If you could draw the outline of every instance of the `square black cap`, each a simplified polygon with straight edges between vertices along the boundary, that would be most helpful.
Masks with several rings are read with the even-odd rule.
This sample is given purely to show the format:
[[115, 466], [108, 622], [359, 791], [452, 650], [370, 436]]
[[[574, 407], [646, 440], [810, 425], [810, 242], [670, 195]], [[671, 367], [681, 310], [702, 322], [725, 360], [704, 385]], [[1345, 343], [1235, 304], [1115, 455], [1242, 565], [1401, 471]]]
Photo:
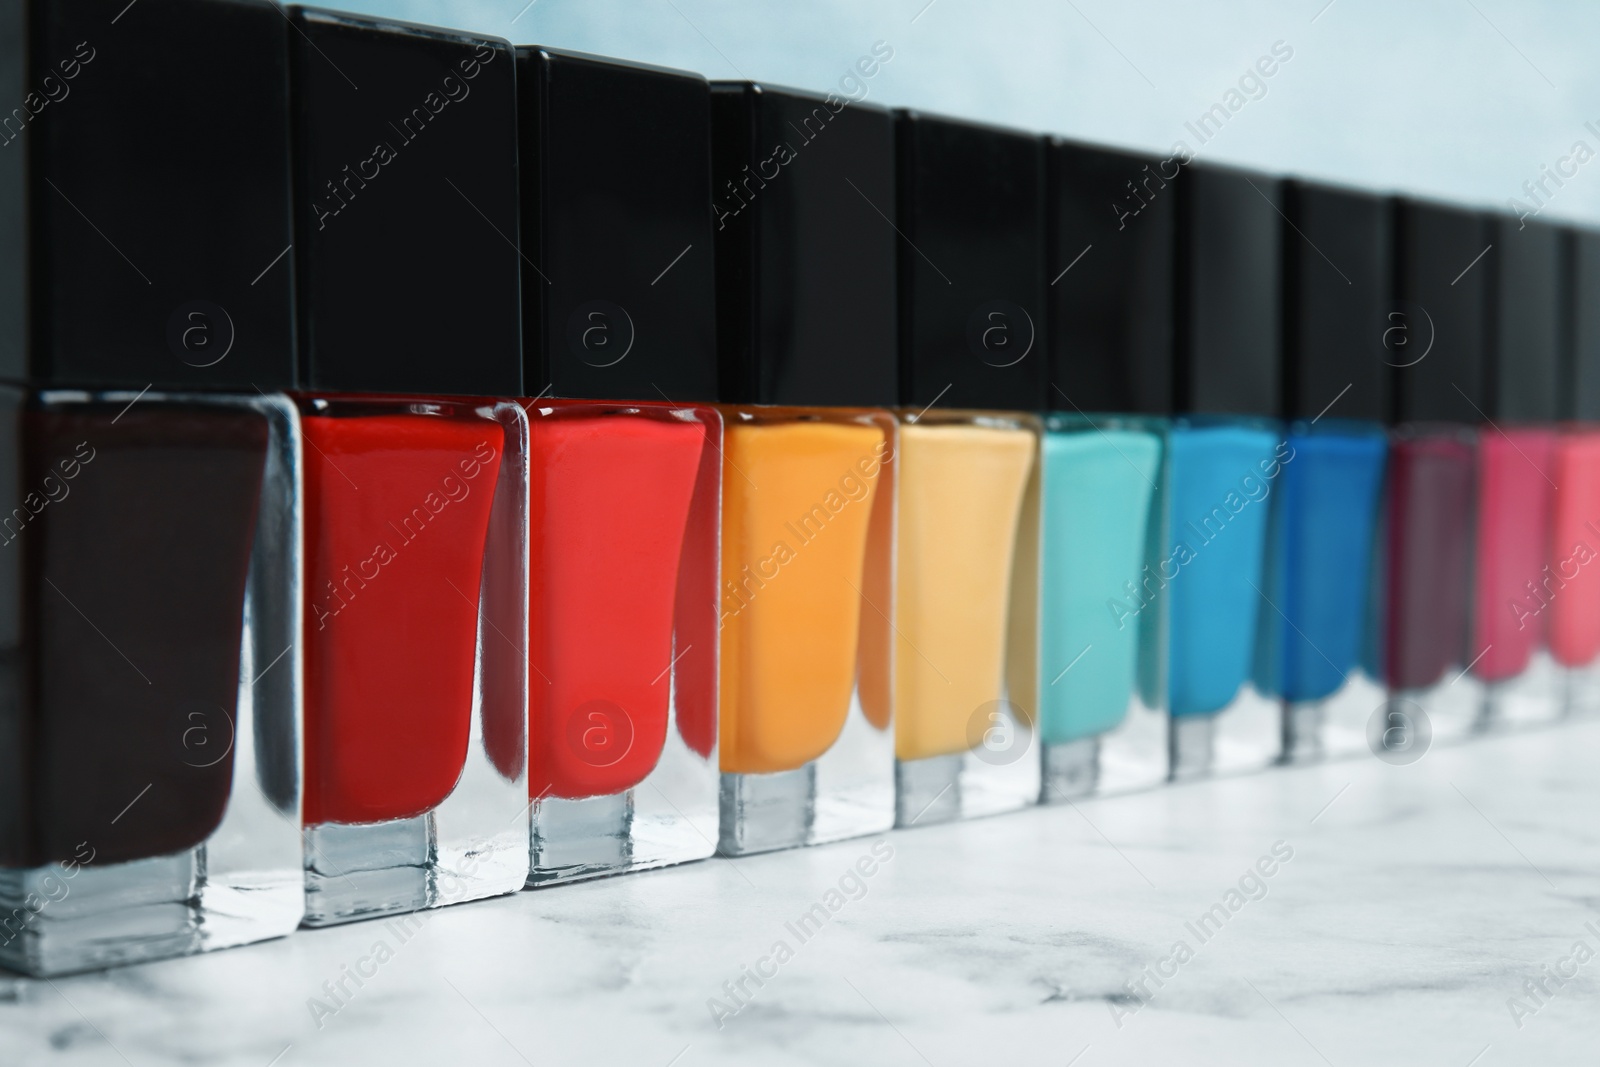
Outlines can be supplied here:
[[531, 264], [524, 267], [525, 378], [529, 392], [570, 398], [712, 402], [716, 397], [715, 269], [711, 221], [711, 148], [709, 86], [699, 75], [535, 47], [517, 48], [522, 156], [522, 249]]
[[292, 385], [290, 273], [281, 262], [266, 271], [291, 243], [284, 17], [266, 0], [7, 0], [0, 17], [0, 151], [0, 379], [41, 387], [272, 390]]
[[713, 163], [720, 399], [728, 403], [885, 407], [897, 404], [896, 272], [894, 119], [888, 110], [848, 100], [744, 82], [713, 82]]
[[1567, 232], [1565, 255], [1568, 270], [1564, 286], [1564, 331], [1565, 364], [1562, 417], [1600, 423], [1600, 230], [1572, 229]]
[[1203, 164], [1188, 164], [1178, 180], [1175, 410], [1186, 413], [1274, 416], [1280, 414], [1282, 193], [1280, 181], [1252, 172]]
[[1387, 198], [1343, 188], [1291, 180], [1284, 185], [1284, 210], [1290, 225], [1284, 228], [1284, 414], [1290, 419], [1315, 419], [1324, 414], [1333, 418], [1386, 421], [1390, 413], [1391, 363], [1399, 358], [1385, 349], [1393, 269], [1390, 202]]
[[1045, 311], [1044, 141], [1037, 136], [901, 110], [897, 114], [897, 216], [899, 232], [900, 404], [921, 409], [937, 401], [940, 407], [1038, 412], [1044, 410], [1048, 376]]
[[298, 7], [286, 34], [292, 70], [296, 199], [295, 239], [301, 387], [312, 390], [516, 397], [521, 391], [515, 60], [509, 44], [499, 39]]
[[1049, 144], [1047, 208], [1049, 239], [1048, 329], [1051, 381], [1047, 399], [1050, 408], [1071, 411], [1159, 415], [1170, 414], [1173, 395], [1173, 256], [1179, 165], [1174, 161], [1052, 139]]
[[1487, 305], [1491, 272], [1481, 262], [1493, 240], [1485, 217], [1467, 209], [1411, 199], [1397, 201], [1395, 252], [1396, 283], [1387, 346], [1393, 366], [1397, 421], [1481, 422], [1488, 411], [1487, 380], [1488, 376]]
[[1489, 372], [1487, 413], [1496, 420], [1551, 422], [1558, 417], [1560, 383], [1563, 269], [1561, 230], [1555, 225], [1534, 221], [1521, 221], [1509, 216], [1492, 216], [1490, 223], [1494, 246], [1482, 265], [1488, 267], [1490, 285]]

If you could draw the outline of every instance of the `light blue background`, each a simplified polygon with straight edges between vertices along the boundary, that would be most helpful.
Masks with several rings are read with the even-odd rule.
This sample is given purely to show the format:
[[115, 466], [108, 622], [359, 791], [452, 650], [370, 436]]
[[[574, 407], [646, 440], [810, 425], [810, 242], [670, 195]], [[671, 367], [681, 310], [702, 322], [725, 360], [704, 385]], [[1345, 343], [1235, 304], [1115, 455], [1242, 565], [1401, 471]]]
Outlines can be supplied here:
[[[492, 33], [522, 44], [537, 43], [695, 70], [715, 79], [743, 77], [816, 90], [831, 88], [878, 39], [894, 48], [894, 59], [869, 81], [867, 99], [1169, 154], [1176, 140], [1199, 143], [1184, 127], [1222, 97], [1276, 40], [1293, 48], [1293, 57], [1265, 82], [1266, 94], [1241, 106], [1198, 157], [1499, 208], [1581, 139], [1599, 154], [1600, 131], [1600, 4], [1490, 0], [1244, 0], [1225, 4], [1169, 0], [884, 0], [535, 0], [343, 0], [331, 6]], [[1600, 221], [1599, 157], [1586, 163], [1547, 203], [1543, 218]]]

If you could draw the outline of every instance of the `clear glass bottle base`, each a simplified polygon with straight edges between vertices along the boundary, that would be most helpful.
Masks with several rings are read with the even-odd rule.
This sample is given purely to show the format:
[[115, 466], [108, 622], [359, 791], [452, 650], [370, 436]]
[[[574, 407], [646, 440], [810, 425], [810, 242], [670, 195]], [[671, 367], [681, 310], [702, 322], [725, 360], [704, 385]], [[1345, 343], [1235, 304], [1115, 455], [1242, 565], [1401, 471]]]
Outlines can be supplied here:
[[1559, 719], [1565, 711], [1561, 690], [1561, 671], [1547, 652], [1540, 651], [1535, 653], [1525, 670], [1513, 679], [1487, 683], [1483, 687], [1483, 703], [1479, 728], [1484, 729], [1512, 728], [1549, 723]]
[[819, 788], [823, 770], [818, 760], [795, 770], [770, 774], [746, 774], [724, 773], [721, 777], [719, 855], [734, 856], [826, 843], [886, 831], [894, 825], [894, 786], [886, 773], [880, 782], [862, 778], [849, 787]]
[[208, 877], [205, 844], [179, 854], [98, 867], [84, 864], [69, 872], [59, 865], [0, 871], [0, 965], [37, 977], [52, 977], [119, 965], [157, 960], [246, 944], [290, 934], [299, 924], [303, 903], [300, 879], [278, 872], [253, 876], [235, 871], [223, 882]]
[[612, 795], [579, 799], [539, 798], [532, 807], [530, 839], [533, 860], [525, 885], [535, 887], [667, 866], [708, 858], [715, 852], [716, 810], [674, 807], [656, 786], [646, 783], [652, 794], [642, 792], [643, 787]]
[[1170, 780], [1181, 781], [1199, 778], [1211, 772], [1215, 765], [1215, 715], [1187, 715], [1173, 717], [1170, 726]]
[[1030, 732], [1017, 745], [1018, 758], [1009, 750], [1002, 758], [1008, 762], [992, 763], [985, 758], [994, 758], [990, 753], [977, 751], [896, 762], [896, 827], [905, 828], [987, 816], [1037, 805], [1042, 785], [1041, 760]]
[[1360, 672], [1352, 672], [1337, 691], [1319, 700], [1287, 702], [1282, 707], [1283, 762], [1301, 763], [1324, 759], [1342, 759], [1367, 754], [1369, 750], [1367, 736], [1369, 722], [1386, 704], [1383, 688]]
[[1100, 738], [1088, 738], [1063, 743], [1046, 745], [1043, 754], [1043, 782], [1040, 799], [1041, 805], [1076, 799], [1096, 792], [1101, 773], [1100, 758]]
[[431, 908], [516, 892], [525, 882], [527, 854], [520, 820], [508, 825], [502, 834], [462, 849], [440, 844], [434, 813], [371, 825], [322, 824], [304, 829], [306, 927], [320, 927]]
[[1600, 713], [1600, 663], [1592, 663], [1582, 667], [1556, 667], [1555, 689], [1556, 697], [1564, 716], [1586, 716]]
[[1213, 721], [1213, 753], [1210, 771], [1217, 774], [1253, 772], [1276, 763], [1281, 759], [1283, 738], [1281, 708], [1279, 700], [1262, 696], [1253, 685], [1247, 683], [1229, 705], [1220, 711], [1207, 717]]
[[1327, 756], [1324, 740], [1324, 726], [1326, 718], [1326, 710], [1322, 701], [1288, 702], [1283, 707], [1283, 761], [1290, 763], [1313, 762]]
[[1169, 764], [1168, 715], [1134, 700], [1123, 720], [1113, 729], [1095, 737], [1045, 744], [1043, 751], [1043, 769], [1040, 802], [1046, 804], [1085, 795], [1114, 795], [1157, 787], [1167, 780]]
[[1400, 690], [1391, 693], [1386, 703], [1388, 717], [1393, 720], [1396, 715], [1415, 716], [1420, 710], [1427, 725], [1430, 744], [1435, 745], [1460, 743], [1484, 729], [1485, 686], [1457, 666], [1439, 684], [1423, 689]]

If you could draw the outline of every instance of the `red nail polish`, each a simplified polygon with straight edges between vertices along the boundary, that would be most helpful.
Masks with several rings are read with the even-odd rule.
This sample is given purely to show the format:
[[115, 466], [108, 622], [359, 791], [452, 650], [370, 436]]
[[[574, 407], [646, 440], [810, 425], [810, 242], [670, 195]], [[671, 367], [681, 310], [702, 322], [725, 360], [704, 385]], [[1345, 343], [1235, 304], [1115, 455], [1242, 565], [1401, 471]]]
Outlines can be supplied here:
[[1547, 643], [1550, 620], [1528, 609], [1528, 599], [1555, 591], [1543, 583], [1551, 552], [1552, 512], [1558, 485], [1553, 476], [1557, 434], [1563, 280], [1562, 233], [1557, 227], [1536, 221], [1492, 218], [1487, 228], [1494, 247], [1484, 258], [1490, 305], [1487, 425], [1480, 429], [1474, 583], [1475, 621], [1470, 649], [1477, 660], [1473, 672], [1484, 685], [1484, 726], [1552, 720], [1562, 710], [1552, 686]]
[[[0, 138], [12, 177], [0, 192], [0, 229], [11, 235], [0, 266], [11, 281], [0, 328], [0, 488], [0, 643], [7, 666], [0, 681], [0, 965], [46, 976], [214, 949], [289, 934], [303, 908], [300, 849], [297, 435], [293, 408], [278, 393], [293, 379], [287, 275], [251, 280], [288, 243], [287, 116], [269, 88], [284, 78], [283, 18], [268, 4], [168, 1], [125, 13], [111, 47], [103, 9], [29, 2], [7, 8], [8, 75], [45, 70], [72, 95], [12, 116]], [[172, 182], [172, 160], [183, 159], [185, 181]]]
[[[707, 83], [697, 76], [533, 48], [518, 49], [522, 166], [522, 247], [537, 265], [523, 271], [527, 414], [530, 421], [529, 630], [528, 649], [532, 886], [681, 862], [709, 856], [716, 828], [717, 583], [722, 423], [715, 409], [715, 364]], [[659, 161], [641, 170], [640, 157]]]
[[505, 42], [463, 34], [437, 34], [382, 20], [294, 9], [294, 170], [298, 183], [295, 250], [305, 473], [305, 922], [318, 926], [513, 892], [526, 878], [526, 417], [512, 398], [520, 392], [518, 253], [505, 239], [517, 219], [514, 56]]
[[1565, 424], [1557, 442], [1553, 478], [1556, 483], [1553, 531], [1547, 583], [1555, 586], [1546, 602], [1551, 650], [1558, 668], [1558, 697], [1567, 713], [1590, 712], [1600, 707], [1600, 426], [1600, 316], [1600, 236], [1585, 231], [1568, 231], [1564, 253], [1569, 277], [1563, 314], [1567, 357], [1563, 390]]

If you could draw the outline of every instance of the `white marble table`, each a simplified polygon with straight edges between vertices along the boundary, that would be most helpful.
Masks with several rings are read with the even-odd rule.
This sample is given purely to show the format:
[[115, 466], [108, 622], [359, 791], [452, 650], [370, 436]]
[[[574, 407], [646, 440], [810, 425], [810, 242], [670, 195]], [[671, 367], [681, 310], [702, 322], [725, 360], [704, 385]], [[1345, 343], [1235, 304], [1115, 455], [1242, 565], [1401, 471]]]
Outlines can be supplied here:
[[[806, 850], [563, 887], [431, 913], [409, 939], [373, 922], [207, 956], [47, 982], [0, 978], [0, 1065], [196, 1063], [256, 1067], [320, 1064], [674, 1064], [1075, 1064], [1437, 1064], [1449, 1067], [1600, 1062], [1600, 958], [1578, 965], [1574, 942], [1600, 953], [1600, 723], [1578, 723], [1435, 750], [1409, 768], [1366, 759], [1206, 782]], [[1275, 845], [1291, 857], [1233, 899], [1227, 893]], [[876, 844], [877, 858], [852, 899], [827, 895]], [[1535, 1001], [1523, 988], [1546, 964], [1577, 975]], [[770, 973], [741, 1006], [724, 988], [749, 967]], [[1168, 973], [1143, 1007], [1125, 987], [1148, 967]], [[811, 932], [791, 925], [816, 904], [838, 906]], [[1202, 940], [1191, 927], [1215, 903], [1223, 906]], [[709, 999], [739, 1010], [716, 1025]], [[341, 980], [351, 995], [331, 998], [323, 984]], [[769, 954], [779, 940], [793, 953], [780, 963]], [[1193, 956], [1177, 963], [1171, 951], [1181, 939]], [[394, 952], [380, 962], [371, 952], [380, 939]], [[371, 973], [358, 987], [345, 968]], [[1514, 1020], [1509, 997], [1528, 1009]]]

